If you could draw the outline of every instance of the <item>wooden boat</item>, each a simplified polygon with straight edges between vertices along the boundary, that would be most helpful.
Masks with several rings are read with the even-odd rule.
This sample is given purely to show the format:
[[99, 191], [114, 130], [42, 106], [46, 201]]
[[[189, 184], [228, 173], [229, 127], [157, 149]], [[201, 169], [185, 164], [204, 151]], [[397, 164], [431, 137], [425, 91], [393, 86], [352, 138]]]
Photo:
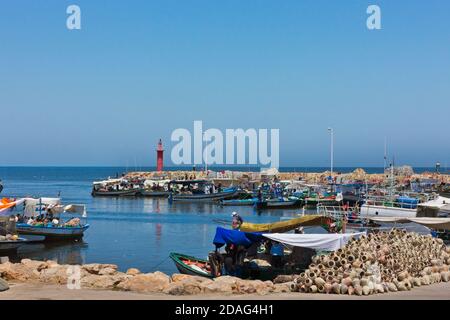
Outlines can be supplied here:
[[[79, 227], [52, 226], [37, 226], [29, 225], [25, 223], [17, 223], [16, 226], [17, 231], [20, 235], [27, 236], [34, 236], [43, 237], [43, 240], [58, 240], [81, 239], [83, 236], [85, 231], [89, 228], [89, 224], [83, 225]], [[39, 239], [33, 238], [35, 240]]]
[[218, 201], [228, 199], [233, 197], [237, 195], [238, 194], [238, 190], [234, 188], [230, 189], [232, 190], [228, 190], [221, 192], [205, 194], [207, 193], [184, 193], [172, 194], [171, 196], [173, 201], [180, 201], [191, 202], [195, 201], [202, 202], [207, 202]]
[[275, 233], [281, 233], [290, 231], [303, 226], [320, 226], [324, 224], [326, 220], [326, 217], [319, 215], [306, 215], [301, 217], [289, 220], [276, 222], [272, 223], [267, 223], [259, 224], [244, 222], [241, 226], [240, 231], [247, 232]]
[[180, 273], [189, 275], [206, 277], [209, 278], [215, 278], [211, 273], [208, 262], [207, 260], [201, 259], [186, 255], [177, 253], [170, 253], [170, 257], [174, 262], [176, 266]]
[[301, 206], [303, 201], [300, 199], [268, 199], [260, 202], [256, 202], [256, 205], [257, 209], [281, 209], [297, 207]]
[[169, 197], [170, 193], [170, 191], [158, 191], [143, 189], [141, 189], [138, 193], [137, 195], [139, 196], [146, 197]]
[[324, 198], [314, 197], [308, 197], [304, 199], [305, 208], [309, 209], [313, 209], [317, 207], [319, 205], [329, 206], [333, 206], [338, 204], [338, 201], [336, 201], [335, 197], [328, 197]]
[[139, 193], [139, 189], [132, 189], [128, 190], [120, 190], [108, 191], [96, 190], [92, 190], [92, 196], [96, 197], [100, 196], [109, 197], [116, 197], [131, 196], [135, 196]]

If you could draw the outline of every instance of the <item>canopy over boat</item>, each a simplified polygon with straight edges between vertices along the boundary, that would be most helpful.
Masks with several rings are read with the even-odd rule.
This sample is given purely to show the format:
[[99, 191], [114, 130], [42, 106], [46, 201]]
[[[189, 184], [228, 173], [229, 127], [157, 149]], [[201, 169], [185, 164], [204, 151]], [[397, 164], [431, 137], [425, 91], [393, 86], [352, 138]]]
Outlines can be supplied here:
[[352, 238], [358, 238], [366, 232], [360, 232], [358, 233], [332, 234], [283, 234], [279, 233], [271, 234], [263, 234], [263, 236], [271, 240], [287, 245], [295, 247], [300, 247], [326, 251], [334, 251], [346, 245], [348, 241]]
[[247, 248], [251, 246], [253, 243], [258, 242], [262, 240], [262, 236], [260, 233], [256, 233], [244, 232], [236, 230], [231, 230], [220, 227], [217, 227], [216, 232], [213, 243], [219, 248], [227, 244], [242, 245]]
[[144, 186], [146, 187], [150, 187], [154, 185], [161, 186], [163, 186], [169, 183], [172, 180], [154, 180], [148, 179], [144, 181]]
[[281, 233], [290, 231], [303, 226], [320, 226], [326, 224], [327, 218], [321, 215], [306, 215], [301, 217], [292, 219], [290, 220], [271, 223], [266, 223], [260, 224], [250, 223], [244, 222], [241, 226], [240, 230], [246, 232], [256, 232], [277, 233]]
[[114, 179], [110, 179], [101, 181], [97, 181], [93, 182], [93, 185], [104, 185], [115, 184], [119, 184], [125, 181], [125, 179], [121, 178], [118, 178]]
[[432, 229], [446, 230], [450, 230], [450, 218], [430, 218], [424, 217], [414, 218], [392, 217], [370, 217], [370, 221], [385, 223], [411, 223], [411, 222], [419, 224]]

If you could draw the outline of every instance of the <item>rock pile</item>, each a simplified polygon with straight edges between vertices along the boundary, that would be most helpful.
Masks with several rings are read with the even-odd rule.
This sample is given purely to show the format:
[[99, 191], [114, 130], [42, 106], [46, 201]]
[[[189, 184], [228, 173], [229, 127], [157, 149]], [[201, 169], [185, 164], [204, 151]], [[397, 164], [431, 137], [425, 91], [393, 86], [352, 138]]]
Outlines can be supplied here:
[[389, 232], [382, 232], [351, 240], [346, 246], [328, 255], [314, 256], [312, 263], [306, 271], [298, 276], [291, 285], [291, 291], [315, 293], [327, 293], [355, 295], [363, 295], [410, 290], [414, 287], [450, 280], [449, 266], [450, 262], [450, 247], [446, 247], [442, 240], [401, 230], [393, 229]]
[[125, 273], [118, 271], [117, 265], [109, 264], [88, 264], [79, 266], [61, 265], [54, 261], [36, 261], [24, 258], [20, 263], [7, 262], [0, 264], [0, 279], [15, 282], [23, 282], [49, 284], [69, 285], [74, 286], [78, 284], [81, 288], [85, 288], [130, 291], [144, 293], [157, 293], [175, 295], [187, 295], [215, 293], [222, 294], [258, 294], [262, 295], [281, 292], [290, 292], [289, 284], [283, 283], [275, 284], [270, 281], [248, 280], [243, 280], [239, 278], [226, 276], [214, 279], [178, 274], [169, 276], [161, 272], [147, 273], [141, 273], [138, 269], [132, 268]]

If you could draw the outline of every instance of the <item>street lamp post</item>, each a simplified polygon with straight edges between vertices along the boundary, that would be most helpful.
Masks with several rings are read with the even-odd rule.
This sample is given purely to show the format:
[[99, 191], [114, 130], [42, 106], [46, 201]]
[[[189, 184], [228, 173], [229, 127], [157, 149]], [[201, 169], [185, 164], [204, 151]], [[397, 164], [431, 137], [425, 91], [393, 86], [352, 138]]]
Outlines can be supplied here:
[[331, 176], [333, 173], [333, 167], [334, 149], [334, 133], [333, 128], [329, 127], [328, 130], [330, 133], [331, 144], [330, 147], [330, 166]]

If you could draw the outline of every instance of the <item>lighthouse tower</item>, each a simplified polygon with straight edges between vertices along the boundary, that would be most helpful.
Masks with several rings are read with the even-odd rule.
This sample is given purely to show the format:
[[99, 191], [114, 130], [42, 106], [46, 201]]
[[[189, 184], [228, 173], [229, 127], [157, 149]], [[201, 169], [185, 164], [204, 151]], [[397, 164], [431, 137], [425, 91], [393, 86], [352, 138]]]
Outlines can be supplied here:
[[159, 172], [163, 171], [163, 152], [164, 152], [162, 144], [162, 140], [160, 138], [157, 148], [157, 171]]

